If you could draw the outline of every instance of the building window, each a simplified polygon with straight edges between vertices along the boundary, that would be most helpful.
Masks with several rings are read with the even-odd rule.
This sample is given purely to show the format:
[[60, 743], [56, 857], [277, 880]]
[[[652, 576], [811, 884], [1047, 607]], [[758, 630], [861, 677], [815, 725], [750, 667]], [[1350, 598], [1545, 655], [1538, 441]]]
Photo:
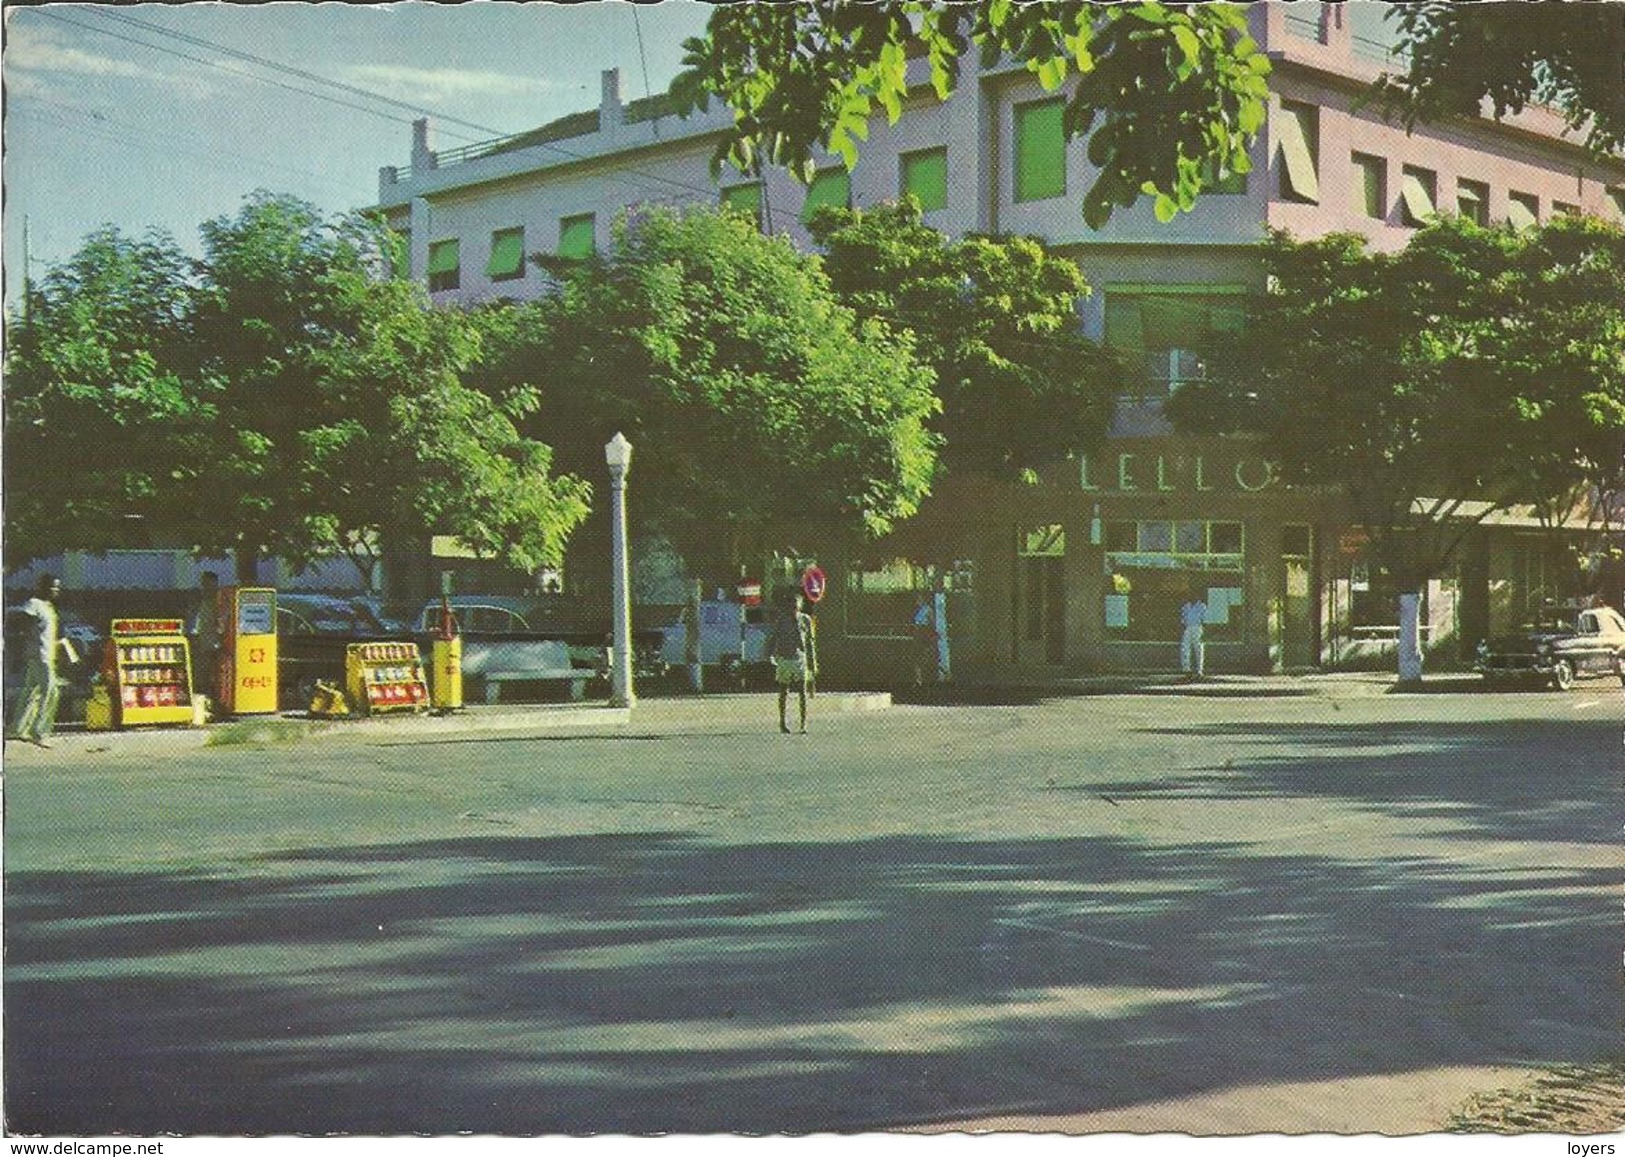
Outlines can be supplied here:
[[817, 209], [827, 206], [843, 209], [850, 207], [850, 176], [844, 165], [817, 172], [808, 189], [802, 212], [802, 221], [806, 222]]
[[493, 232], [491, 240], [491, 250], [486, 272], [491, 281], [495, 282], [521, 279], [524, 275], [524, 227], [514, 227]]
[[1464, 179], [1457, 179], [1457, 212], [1463, 218], [1482, 226], [1487, 226], [1489, 222], [1489, 188], [1485, 183]]
[[580, 260], [590, 257], [595, 250], [595, 215], [590, 213], [561, 218], [559, 228], [558, 256]]
[[1581, 215], [1580, 209], [1578, 205], [1558, 201], [1554, 201], [1552, 207], [1553, 213], [1557, 215], [1572, 216], [1576, 217]]
[[1354, 152], [1352, 159], [1354, 177], [1353, 196], [1353, 209], [1368, 217], [1379, 220], [1386, 220], [1387, 213], [1386, 161], [1381, 157]]
[[458, 239], [448, 239], [430, 243], [428, 257], [428, 286], [431, 292], [459, 289], [460, 285], [460, 252]]
[[1539, 215], [1539, 200], [1535, 195], [1517, 192], [1509, 193], [1508, 220], [1513, 227], [1519, 229], [1532, 228], [1538, 225]]
[[1166, 519], [1162, 520], [1108, 522], [1105, 527], [1106, 564], [1109, 572], [1105, 621], [1109, 638], [1126, 641], [1175, 641], [1181, 632], [1180, 607], [1194, 595], [1207, 603], [1206, 637], [1222, 641], [1240, 640], [1244, 577], [1244, 530], [1241, 522]]
[[934, 148], [901, 154], [899, 159], [900, 169], [899, 187], [902, 194], [912, 194], [920, 203], [922, 210], [929, 211], [943, 209], [947, 204], [946, 148]]
[[1319, 204], [1318, 171], [1318, 110], [1315, 106], [1282, 101], [1281, 115], [1277, 123], [1277, 145], [1280, 156], [1279, 171], [1279, 195], [1286, 200]]
[[1402, 171], [1401, 198], [1405, 223], [1417, 228], [1426, 224], [1437, 214], [1437, 178], [1433, 171], [1405, 165]]
[[1127, 357], [1136, 375], [1124, 395], [1145, 404], [1156, 404], [1186, 384], [1206, 378], [1205, 354], [1220, 342], [1237, 341], [1245, 323], [1244, 297], [1239, 286], [1228, 292], [1214, 292], [1215, 286], [1169, 286], [1146, 290], [1108, 289], [1105, 306], [1105, 343]]
[[913, 638], [914, 618], [920, 597], [943, 591], [949, 596], [949, 623], [967, 631], [973, 621], [968, 600], [974, 592], [974, 566], [971, 560], [956, 560], [950, 569], [901, 557], [853, 563], [846, 570], [845, 596], [841, 602], [845, 634], [850, 637], [889, 638]]
[[1063, 128], [1064, 100], [1054, 99], [1015, 105], [1015, 172], [1014, 201], [1025, 202], [1056, 198], [1066, 194], [1065, 140]]

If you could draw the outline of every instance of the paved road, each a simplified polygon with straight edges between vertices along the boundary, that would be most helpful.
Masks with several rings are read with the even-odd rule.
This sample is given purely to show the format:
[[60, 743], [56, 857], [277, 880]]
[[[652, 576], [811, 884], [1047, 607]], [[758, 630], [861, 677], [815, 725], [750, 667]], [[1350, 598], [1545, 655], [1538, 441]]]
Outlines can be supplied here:
[[1432, 1131], [1465, 1093], [1536, 1067], [1619, 1057], [1622, 702], [1617, 685], [1559, 695], [1101, 696], [1015, 706], [917, 707], [817, 716], [809, 737], [779, 736], [766, 697], [641, 705], [629, 726], [522, 740], [472, 736], [160, 751], [6, 751], [6, 1115], [14, 1132], [68, 1133], [838, 1131], [979, 1125], [1212, 1132]]

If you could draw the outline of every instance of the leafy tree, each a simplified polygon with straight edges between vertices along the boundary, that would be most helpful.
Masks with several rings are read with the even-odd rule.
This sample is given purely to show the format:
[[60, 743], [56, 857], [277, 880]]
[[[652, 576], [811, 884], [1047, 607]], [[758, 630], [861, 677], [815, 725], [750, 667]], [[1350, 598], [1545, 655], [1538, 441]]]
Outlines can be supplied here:
[[237, 550], [240, 575], [247, 575], [260, 549], [297, 561], [342, 549], [366, 572], [379, 549], [408, 551], [433, 532], [451, 533], [525, 568], [558, 558], [565, 534], [585, 516], [588, 487], [577, 479], [548, 479], [549, 448], [520, 437], [512, 421], [535, 403], [532, 396], [492, 399], [462, 384], [459, 375], [478, 354], [479, 336], [463, 317], [435, 313], [417, 287], [387, 278], [393, 240], [382, 224], [355, 215], [328, 222], [310, 205], [289, 196], [253, 194], [238, 213], [203, 225], [202, 289], [194, 327], [201, 375], [216, 383], [224, 434], [198, 446], [191, 473], [199, 498], [189, 536], [204, 548]]
[[810, 221], [810, 231], [824, 250], [824, 264], [837, 295], [860, 315], [905, 326], [916, 335], [918, 355], [935, 369], [942, 412], [933, 426], [943, 437], [942, 459], [947, 466], [1006, 472], [1029, 469], [1097, 443], [1102, 438], [1122, 369], [1113, 357], [1077, 332], [1077, 305], [1089, 288], [1077, 265], [1030, 238], [971, 236], [953, 242], [922, 223], [918, 201], [910, 198], [866, 210], [822, 209]]
[[16, 561], [70, 547], [96, 550], [151, 541], [236, 553], [239, 579], [252, 580], [262, 550], [299, 562], [330, 551], [345, 551], [367, 576], [379, 549], [447, 532], [523, 568], [558, 560], [565, 535], [586, 516], [590, 489], [578, 479], [552, 476], [549, 447], [519, 435], [515, 423], [537, 404], [533, 391], [493, 397], [464, 385], [460, 375], [479, 354], [481, 335], [466, 316], [433, 310], [418, 287], [386, 277], [393, 238], [381, 224], [357, 216], [328, 221], [296, 198], [258, 193], [238, 213], [203, 225], [204, 258], [191, 264], [168, 241], [131, 242], [110, 231], [94, 235], [71, 264], [48, 275], [10, 354], [7, 411], [8, 557]]
[[1536, 102], [1559, 109], [1571, 127], [1584, 131], [1588, 145], [1601, 154], [1625, 151], [1625, 5], [1595, 0], [1571, 3], [1460, 3], [1435, 1], [1390, 5], [1389, 14], [1401, 31], [1396, 48], [1410, 59], [1406, 72], [1380, 81], [1378, 94], [1405, 114], [1407, 124], [1453, 115], [1476, 116], [1487, 98], [1497, 118]]
[[619, 429], [635, 444], [638, 499], [632, 512], [643, 526], [665, 535], [696, 567], [734, 562], [757, 545], [753, 537], [784, 526], [880, 533], [913, 513], [927, 492], [935, 461], [935, 444], [924, 423], [935, 408], [930, 371], [915, 358], [912, 338], [876, 320], [859, 320], [836, 300], [816, 262], [781, 238], [765, 238], [746, 217], [732, 213], [654, 209], [616, 223], [612, 248], [567, 271], [559, 291], [547, 300], [495, 312], [485, 384], [494, 390], [529, 381], [542, 386], [544, 404], [529, 426], [557, 439], [561, 465], [583, 472], [602, 472], [602, 446]]
[[791, 3], [721, 5], [709, 20], [706, 37], [688, 40], [684, 67], [670, 92], [685, 112], [716, 96], [735, 111], [735, 126], [719, 147], [716, 159], [753, 172], [765, 163], [783, 165], [807, 179], [820, 146], [853, 165], [872, 116], [881, 111], [895, 124], [908, 94], [908, 61], [924, 57], [937, 95], [945, 100], [955, 87], [959, 60], [975, 46], [986, 60], [1005, 56], [1024, 63], [1048, 91], [1056, 91], [1075, 73], [1079, 81], [1065, 102], [1064, 127], [1068, 139], [1087, 136], [1089, 161], [1101, 171], [1083, 198], [1083, 217], [1092, 228], [1104, 225], [1114, 209], [1150, 195], [1161, 220], [1192, 207], [1207, 175], [1249, 172], [1248, 146], [1265, 120], [1269, 63], [1248, 34], [1242, 9], [1232, 4], [1101, 4], [1072, 0], [943, 4], [922, 0], [797, 0]]
[[7, 362], [4, 436], [7, 563], [12, 566], [57, 549], [144, 545], [149, 528], [164, 521], [182, 434], [213, 423], [213, 405], [180, 370], [192, 295], [187, 260], [170, 238], [157, 234], [136, 241], [109, 227], [90, 235], [78, 252], [29, 291], [23, 316], [12, 330]]
[[534, 391], [516, 391], [498, 400], [462, 382], [463, 376], [480, 355], [481, 335], [473, 320], [462, 312], [429, 308], [416, 285], [364, 276], [351, 279], [344, 291], [354, 296], [355, 324], [315, 355], [315, 387], [321, 406], [318, 423], [298, 431], [293, 508], [310, 512], [301, 529], [315, 551], [344, 551], [366, 575], [384, 547], [408, 549], [433, 530], [455, 533], [471, 549], [525, 571], [559, 563], [568, 534], [588, 515], [591, 487], [579, 478], [552, 475], [552, 449], [520, 435], [515, 424], [536, 408]]
[[1185, 430], [1239, 430], [1261, 435], [1292, 483], [1333, 487], [1347, 496], [1357, 518], [1370, 535], [1374, 559], [1405, 592], [1444, 572], [1465, 537], [1482, 519], [1516, 504], [1532, 504], [1554, 522], [1573, 507], [1578, 492], [1617, 479], [1625, 420], [1625, 233], [1599, 221], [1561, 220], [1527, 234], [1449, 218], [1419, 232], [1404, 251], [1370, 253], [1362, 236], [1338, 235], [1301, 243], [1278, 233], [1265, 253], [1272, 289], [1254, 303], [1246, 346], [1218, 365], [1216, 385], [1186, 387], [1170, 402], [1170, 415]]

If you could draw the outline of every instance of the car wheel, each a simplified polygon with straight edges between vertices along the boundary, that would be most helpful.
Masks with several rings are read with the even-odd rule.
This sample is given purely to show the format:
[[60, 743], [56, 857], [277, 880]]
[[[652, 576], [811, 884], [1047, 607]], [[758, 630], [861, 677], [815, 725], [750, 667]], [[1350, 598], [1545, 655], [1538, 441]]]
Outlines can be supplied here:
[[1559, 660], [1555, 666], [1552, 676], [1552, 684], [1556, 689], [1564, 691], [1569, 690], [1573, 685], [1575, 678], [1575, 672], [1573, 664], [1568, 660]]

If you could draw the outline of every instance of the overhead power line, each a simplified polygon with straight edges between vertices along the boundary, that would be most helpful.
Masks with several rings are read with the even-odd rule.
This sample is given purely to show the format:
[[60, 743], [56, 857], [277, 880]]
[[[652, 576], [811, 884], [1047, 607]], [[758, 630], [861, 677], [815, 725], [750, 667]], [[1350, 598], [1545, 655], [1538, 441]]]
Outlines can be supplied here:
[[[378, 93], [238, 50], [206, 39], [179, 32], [99, 7], [96, 14], [198, 47], [204, 47], [255, 63], [260, 67], [391, 106], [432, 115], [437, 122], [455, 123], [499, 139], [517, 134], [504, 134], [494, 128], [440, 113]], [[412, 123], [396, 115], [380, 111], [198, 57], [171, 48], [71, 20], [54, 13], [44, 13], [54, 19], [194, 62], [400, 123]], [[624, 165], [607, 178], [657, 197], [667, 189], [676, 189], [710, 199], [717, 195], [715, 186], [701, 186], [644, 169]], [[573, 150], [553, 142], [540, 142], [534, 146], [573, 160], [600, 160], [605, 158]], [[448, 136], [473, 143], [481, 142], [452, 131]]]
[[348, 108], [397, 123], [410, 124], [405, 118], [263, 76], [231, 67], [218, 61], [212, 61], [171, 48], [72, 19], [56, 11], [41, 8], [38, 13], [48, 19], [80, 28], [104, 36], [130, 43], [221, 71]]
[[280, 73], [329, 87], [387, 105], [423, 115], [433, 115], [439, 121], [455, 124], [492, 136], [503, 136], [500, 130], [428, 109], [420, 104], [403, 101], [303, 69], [275, 61], [222, 44], [145, 21], [105, 8], [95, 10], [99, 16], [199, 47], [212, 49]]

